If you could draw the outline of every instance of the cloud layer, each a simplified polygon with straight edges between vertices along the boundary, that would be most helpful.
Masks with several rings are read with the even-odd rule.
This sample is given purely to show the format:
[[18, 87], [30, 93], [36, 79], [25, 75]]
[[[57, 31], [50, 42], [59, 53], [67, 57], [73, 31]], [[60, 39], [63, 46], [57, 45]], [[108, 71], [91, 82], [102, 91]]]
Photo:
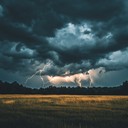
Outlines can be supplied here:
[[121, 0], [115, 0], [111, 1], [105, 0], [78, 0], [53, 0], [55, 1], [47, 0], [17, 0], [0, 0], [0, 57], [1, 58], [0, 65], [0, 69], [5, 71], [9, 73], [18, 73], [25, 78], [26, 76], [30, 75], [43, 68], [44, 65], [50, 60], [52, 64], [50, 68], [43, 72], [42, 75], [56, 76], [60, 77], [64, 76], [68, 72], [67, 76], [76, 74], [85, 73], [91, 70], [96, 70], [101, 67], [110, 72], [124, 70], [128, 68], [128, 62], [126, 58], [128, 57], [128, 4], [127, 0], [119, 1]]

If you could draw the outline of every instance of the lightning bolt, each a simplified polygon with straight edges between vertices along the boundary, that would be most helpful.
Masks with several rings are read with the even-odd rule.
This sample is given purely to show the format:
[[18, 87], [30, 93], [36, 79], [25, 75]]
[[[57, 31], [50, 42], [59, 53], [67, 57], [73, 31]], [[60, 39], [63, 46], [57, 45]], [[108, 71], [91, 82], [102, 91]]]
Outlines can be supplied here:
[[31, 76], [26, 79], [25, 84], [26, 85], [30, 79], [31, 80], [37, 73], [41, 70], [37, 71]]
[[89, 78], [89, 87], [92, 87], [93, 80], [89, 72], [86, 72], [86, 74]]
[[81, 79], [82, 74], [80, 74], [76, 82], [80, 88], [81, 86], [82, 88]]
[[89, 87], [92, 87], [93, 81], [93, 80], [90, 74], [87, 75], [89, 75], [89, 79], [90, 83]]
[[37, 71], [31, 76], [26, 79], [25, 84], [26, 86], [28, 82], [28, 81], [32, 79], [33, 77], [39, 73], [40, 77], [41, 81], [42, 79], [43, 85], [44, 86], [45, 85], [43, 76], [42, 75], [42, 74], [51, 64], [50, 60], [46, 65], [44, 65], [43, 69], [41, 69]]

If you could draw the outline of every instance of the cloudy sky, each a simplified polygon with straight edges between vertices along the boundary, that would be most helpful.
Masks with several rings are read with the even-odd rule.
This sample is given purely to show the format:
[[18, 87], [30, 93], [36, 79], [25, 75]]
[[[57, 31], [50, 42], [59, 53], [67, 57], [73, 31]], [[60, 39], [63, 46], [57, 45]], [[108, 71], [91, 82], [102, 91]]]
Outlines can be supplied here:
[[123, 81], [128, 80], [128, 1], [126, 0], [53, 0], [0, 0], [0, 79], [7, 82], [17, 81], [29, 87], [38, 87], [47, 86], [51, 84], [58, 86], [64, 85], [69, 86], [115, 86], [120, 85]]

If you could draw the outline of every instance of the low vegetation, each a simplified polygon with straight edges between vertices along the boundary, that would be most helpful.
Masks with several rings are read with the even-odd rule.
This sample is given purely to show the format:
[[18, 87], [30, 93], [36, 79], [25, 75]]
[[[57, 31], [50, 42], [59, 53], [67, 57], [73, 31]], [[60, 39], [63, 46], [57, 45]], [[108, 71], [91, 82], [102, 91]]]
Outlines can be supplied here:
[[128, 96], [95, 96], [71, 95], [73, 96], [67, 95], [14, 95], [0, 95], [0, 128], [127, 128], [128, 124]]
[[47, 94], [53, 95], [57, 94], [66, 95], [128, 95], [128, 81], [123, 82], [123, 84], [119, 86], [115, 87], [86, 87], [88, 88], [84, 87], [63, 87], [49, 86], [45, 88], [44, 89], [44, 85], [42, 88], [38, 89], [34, 89], [25, 87], [26, 86], [21, 85], [16, 82], [11, 83], [5, 82], [0, 81], [0, 94], [44, 94], [49, 95]]

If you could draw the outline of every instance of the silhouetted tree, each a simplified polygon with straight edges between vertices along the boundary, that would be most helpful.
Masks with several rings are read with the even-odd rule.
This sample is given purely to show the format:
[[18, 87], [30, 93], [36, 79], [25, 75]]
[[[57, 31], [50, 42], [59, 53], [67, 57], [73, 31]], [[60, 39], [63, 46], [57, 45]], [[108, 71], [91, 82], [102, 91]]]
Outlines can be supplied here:
[[122, 82], [124, 83], [120, 86], [116, 87], [96, 87], [88, 88], [80, 87], [82, 88], [78, 87], [61, 87], [49, 86], [48, 88], [44, 88], [36, 89], [28, 88], [22, 85], [17, 82], [16, 81], [12, 83], [4, 82], [3, 83], [0, 79], [0, 94], [66, 94], [75, 95], [73, 94], [82, 95], [128, 95], [128, 81]]

